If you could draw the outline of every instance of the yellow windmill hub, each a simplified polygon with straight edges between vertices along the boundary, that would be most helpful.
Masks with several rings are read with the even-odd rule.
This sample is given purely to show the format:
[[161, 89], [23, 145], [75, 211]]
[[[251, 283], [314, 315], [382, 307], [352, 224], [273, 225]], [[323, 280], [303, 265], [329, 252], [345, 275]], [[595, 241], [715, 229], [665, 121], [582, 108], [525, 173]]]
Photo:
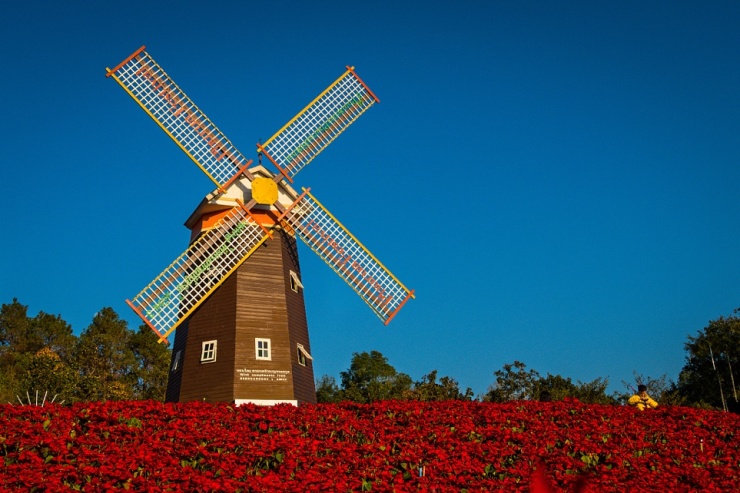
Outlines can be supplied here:
[[257, 177], [251, 182], [252, 190], [252, 197], [258, 204], [267, 205], [271, 205], [278, 201], [278, 187], [276, 182], [270, 178], [262, 177]]

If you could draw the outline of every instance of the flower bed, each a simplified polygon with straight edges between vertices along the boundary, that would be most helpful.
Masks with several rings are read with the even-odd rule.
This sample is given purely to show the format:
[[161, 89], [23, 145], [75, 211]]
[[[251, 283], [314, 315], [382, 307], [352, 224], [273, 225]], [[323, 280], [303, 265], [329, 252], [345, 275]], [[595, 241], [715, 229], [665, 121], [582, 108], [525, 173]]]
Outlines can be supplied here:
[[172, 404], [143, 401], [75, 404], [69, 407], [0, 405], [0, 489], [63, 491], [71, 489], [94, 492], [121, 489], [144, 491], [497, 491], [530, 491], [536, 469], [556, 491], [573, 491], [580, 484], [590, 491], [733, 491], [740, 482], [740, 416], [673, 406], [642, 412], [627, 407], [588, 405], [573, 401], [547, 403], [519, 402], [500, 404], [455, 401], [431, 403], [394, 401], [365, 405], [354, 404], [258, 407], [200, 403]]

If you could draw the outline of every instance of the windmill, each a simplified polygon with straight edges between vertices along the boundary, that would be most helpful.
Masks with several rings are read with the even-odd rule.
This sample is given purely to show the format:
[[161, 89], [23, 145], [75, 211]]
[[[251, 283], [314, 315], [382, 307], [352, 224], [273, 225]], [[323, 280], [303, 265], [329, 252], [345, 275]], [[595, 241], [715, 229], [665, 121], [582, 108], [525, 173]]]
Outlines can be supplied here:
[[[262, 404], [316, 402], [314, 381], [296, 238], [302, 241], [344, 280], [387, 326], [413, 294], [354, 237], [306, 188], [295, 191], [292, 178], [378, 100], [351, 66], [273, 136], [256, 147], [261, 160], [257, 166], [247, 159], [185, 94], [142, 47], [112, 69], [106, 69], [106, 76], [114, 79], [216, 185], [185, 222], [192, 232], [190, 246], [128, 303], [163, 343], [176, 330], [166, 400], [171, 401], [204, 400]], [[262, 155], [277, 169], [274, 173], [261, 164]]]

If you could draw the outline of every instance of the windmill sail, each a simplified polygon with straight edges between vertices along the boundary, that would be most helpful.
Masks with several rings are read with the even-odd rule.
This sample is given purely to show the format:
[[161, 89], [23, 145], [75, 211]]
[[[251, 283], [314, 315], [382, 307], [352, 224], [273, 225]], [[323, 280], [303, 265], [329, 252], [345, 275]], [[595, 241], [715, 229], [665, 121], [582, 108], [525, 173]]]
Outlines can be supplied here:
[[[278, 221], [292, 230], [359, 294], [386, 325], [414, 293], [403, 285], [306, 190], [287, 210], [268, 193], [232, 209], [213, 228], [206, 231], [135, 297], [127, 302], [163, 342], [185, 320], [269, 237], [269, 233], [253, 219], [250, 210], [258, 200], [283, 212]], [[244, 175], [255, 186], [266, 192], [272, 190], [254, 177], [248, 169], [250, 163], [142, 47], [112, 69], [107, 69], [106, 76], [114, 79], [217, 186], [219, 192], [225, 192], [239, 176]], [[264, 144], [258, 144], [258, 150], [276, 166], [280, 173], [269, 177], [275, 182], [289, 181], [378, 100], [350, 66], [347, 71], [319, 95]]]
[[408, 299], [414, 297], [413, 291], [408, 289], [353, 236], [314, 196], [304, 189], [304, 197], [301, 201], [286, 218], [288, 223], [302, 240], [337, 273], [370, 307], [383, 322], [387, 325]]
[[378, 100], [372, 92], [355, 73], [353, 67], [348, 67], [347, 71], [302, 110], [281, 129], [263, 144], [258, 145], [258, 150], [264, 154], [280, 171], [289, 180], [309, 163], [337, 137]]
[[238, 207], [231, 210], [211, 229], [202, 234], [197, 240], [132, 300], [127, 302], [137, 313], [158, 335], [162, 342], [233, 272], [269, 237], [263, 228], [254, 221], [244, 209]]
[[106, 76], [113, 78], [175, 142], [216, 185], [221, 186], [228, 182], [238, 171], [248, 165], [248, 161], [225, 136], [173, 81], [142, 47], [116, 67], [107, 71]]

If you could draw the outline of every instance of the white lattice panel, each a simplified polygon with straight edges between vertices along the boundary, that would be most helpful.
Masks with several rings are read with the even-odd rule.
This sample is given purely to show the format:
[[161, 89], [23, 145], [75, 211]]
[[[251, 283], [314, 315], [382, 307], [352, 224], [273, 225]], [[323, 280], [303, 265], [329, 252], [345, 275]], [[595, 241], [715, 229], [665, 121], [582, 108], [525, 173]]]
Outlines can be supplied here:
[[267, 237], [263, 229], [241, 208], [234, 208], [212, 229], [208, 230], [130, 302], [137, 313], [164, 339], [231, 274]]
[[286, 221], [296, 230], [297, 235], [343, 279], [348, 283], [386, 324], [408, 299], [414, 294], [404, 286], [340, 223], [319, 203], [313, 195], [306, 193], [303, 199], [293, 209]]
[[246, 165], [248, 161], [225, 136], [170, 78], [164, 71], [145, 51], [141, 51], [108, 74], [116, 80], [207, 175], [219, 186], [225, 183], [242, 167]]
[[296, 174], [312, 160], [331, 142], [371, 106], [378, 100], [357, 76], [351, 68], [338, 79], [272, 137], [260, 146], [260, 150], [279, 168], [290, 177]]

